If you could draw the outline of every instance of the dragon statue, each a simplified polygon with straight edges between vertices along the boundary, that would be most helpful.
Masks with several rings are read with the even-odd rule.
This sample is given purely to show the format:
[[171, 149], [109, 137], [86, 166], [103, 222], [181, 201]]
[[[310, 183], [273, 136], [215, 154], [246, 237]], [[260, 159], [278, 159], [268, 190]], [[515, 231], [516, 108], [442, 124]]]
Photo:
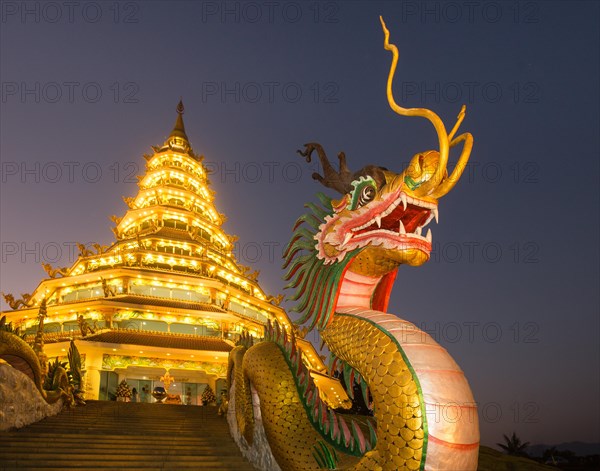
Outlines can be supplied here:
[[96, 251], [96, 255], [101, 255], [107, 252], [109, 246], [105, 245], [102, 245], [98, 243], [93, 243], [92, 245]]
[[84, 339], [88, 334], [95, 334], [98, 329], [98, 325], [96, 320], [94, 320], [94, 325], [90, 326], [88, 322], [83, 316], [84, 315], [79, 315], [77, 319], [81, 335]]
[[80, 243], [76, 243], [77, 246], [79, 250], [79, 256], [84, 257], [84, 258], [93, 255], [93, 251], [87, 248], [85, 244]]
[[[387, 84], [387, 97], [391, 108], [399, 115], [424, 117], [435, 127], [440, 149], [417, 154], [400, 174], [372, 165], [353, 173], [348, 168], [344, 153], [339, 153], [339, 173], [334, 170], [321, 146], [310, 142], [300, 154], [309, 162], [315, 150], [323, 166], [323, 175], [313, 174], [313, 178], [342, 195], [335, 200], [319, 193], [320, 204], [308, 203], [309, 212], [298, 219], [284, 254], [286, 275], [301, 317], [296, 323], [317, 329], [333, 360], [330, 375], [342, 377], [351, 398], [357, 400], [356, 383], [371, 412], [364, 415], [349, 414], [342, 408], [332, 409], [302, 358], [294, 330], [275, 323], [268, 326], [264, 340], [253, 344], [244, 338], [230, 354], [228, 374], [229, 392], [228, 422], [233, 435], [245, 456], [260, 469], [285, 470], [343, 469], [356, 470], [477, 470], [479, 431], [476, 405], [465, 375], [445, 349], [411, 323], [385, 312], [399, 265], [420, 266], [430, 258], [432, 234], [426, 226], [438, 217], [438, 202], [458, 182], [471, 153], [474, 138], [467, 132], [454, 137], [465, 115], [464, 105], [450, 133], [437, 115], [429, 109], [400, 107], [393, 98], [392, 85], [398, 59], [398, 49], [389, 42], [389, 33], [382, 18], [385, 49], [393, 53]], [[450, 175], [447, 169], [450, 148], [462, 143], [462, 151]]]
[[115, 287], [108, 284], [107, 280], [101, 277], [101, 283], [104, 297], [107, 297], [116, 296], [117, 292], [116, 288]]
[[16, 299], [14, 295], [1, 293], [6, 302], [10, 308], [14, 310], [31, 307], [31, 294], [28, 293], [22, 294], [20, 299]]
[[38, 327], [32, 346], [26, 342], [20, 328], [13, 328], [11, 323], [6, 323], [6, 316], [0, 317], [0, 359], [26, 375], [31, 379], [44, 400], [49, 404], [53, 404], [62, 399], [63, 405], [72, 406], [73, 404], [84, 405], [83, 393], [83, 376], [85, 372], [81, 370], [81, 358], [78, 350], [73, 340], [71, 340], [68, 356], [70, 368], [66, 370], [67, 362], [60, 362], [57, 357], [54, 362], [48, 363], [46, 354], [44, 352], [44, 321], [47, 315], [46, 299], [44, 298], [40, 304], [38, 315]]
[[62, 399], [63, 405], [68, 406], [75, 404], [81, 405], [85, 404], [81, 390], [82, 382], [81, 360], [77, 348], [72, 340], [69, 352], [70, 370], [66, 370], [66, 363], [56, 360], [45, 365], [40, 361], [39, 352], [35, 351], [22, 337], [18, 329], [12, 328], [11, 323], [6, 324], [6, 315], [0, 319], [0, 358], [16, 369], [27, 375], [33, 382], [44, 400], [49, 404], [53, 404]]
[[52, 265], [48, 263], [42, 263], [42, 266], [47, 273], [50, 278], [65, 277], [68, 273], [69, 268], [67, 267], [62, 267], [56, 268], [52, 267]]

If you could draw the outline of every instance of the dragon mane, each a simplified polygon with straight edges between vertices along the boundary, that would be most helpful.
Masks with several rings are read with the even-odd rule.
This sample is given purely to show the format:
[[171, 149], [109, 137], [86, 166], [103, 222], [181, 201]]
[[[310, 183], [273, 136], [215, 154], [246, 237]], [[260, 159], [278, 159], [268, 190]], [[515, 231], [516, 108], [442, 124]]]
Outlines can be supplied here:
[[285, 260], [283, 268], [289, 268], [284, 278], [288, 283], [284, 288], [296, 290], [294, 294], [288, 297], [288, 300], [298, 301], [292, 310], [302, 315], [296, 324], [303, 324], [310, 321], [309, 329], [312, 330], [315, 326], [320, 330], [328, 325], [338, 298], [340, 283], [349, 263], [361, 249], [356, 249], [346, 255], [342, 261], [332, 264], [326, 264], [325, 260], [318, 258], [315, 239], [320, 225], [324, 223], [326, 217], [333, 215], [332, 199], [322, 193], [316, 193], [322, 207], [312, 202], [305, 205], [310, 211], [298, 218], [294, 226], [292, 237], [285, 249], [283, 256]]

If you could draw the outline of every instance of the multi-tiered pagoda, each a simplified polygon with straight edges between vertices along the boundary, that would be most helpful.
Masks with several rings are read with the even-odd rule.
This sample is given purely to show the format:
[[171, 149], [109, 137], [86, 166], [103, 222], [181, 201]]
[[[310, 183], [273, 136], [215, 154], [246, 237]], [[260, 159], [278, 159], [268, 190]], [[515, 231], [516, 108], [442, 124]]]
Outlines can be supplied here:
[[[146, 155], [146, 173], [139, 181], [139, 192], [135, 198], [124, 198], [129, 208], [122, 218], [113, 217], [116, 241], [107, 247], [94, 244], [93, 249], [81, 245], [79, 257], [71, 267], [60, 269], [45, 266], [50, 278], [43, 280], [30, 297], [12, 305], [15, 310], [6, 313], [7, 319], [27, 333], [32, 343], [42, 323], [44, 351], [49, 359], [66, 356], [70, 338], [74, 338], [85, 361], [87, 398], [111, 399], [120, 381], [124, 379], [141, 394], [141, 400], [151, 400], [145, 393], [164, 384], [161, 378], [168, 372], [175, 380], [168, 392], [182, 396], [183, 402], [197, 404], [207, 384], [218, 396], [225, 385], [228, 353], [243, 331], [260, 338], [267, 321], [276, 319], [287, 328], [292, 328], [288, 317], [273, 298], [266, 295], [257, 282], [257, 273], [237, 263], [233, 254], [234, 237], [227, 235], [221, 228], [225, 218], [215, 208], [202, 156], [193, 151], [184, 127], [183, 106], [180, 101], [175, 127], [162, 146], [154, 147], [152, 155]], [[306, 360], [317, 372], [325, 369], [311, 346], [306, 342]]]

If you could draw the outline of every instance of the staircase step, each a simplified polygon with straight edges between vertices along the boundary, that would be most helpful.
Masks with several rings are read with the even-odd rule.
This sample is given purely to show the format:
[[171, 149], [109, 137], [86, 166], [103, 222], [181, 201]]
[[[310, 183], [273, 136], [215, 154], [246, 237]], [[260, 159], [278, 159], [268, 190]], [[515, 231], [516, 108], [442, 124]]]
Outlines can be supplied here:
[[254, 469], [243, 457], [230, 436], [226, 419], [218, 416], [215, 407], [208, 407], [91, 401], [87, 405], [65, 411], [19, 430], [0, 433], [0, 471], [25, 470], [107, 470], [132, 471], [193, 469], [211, 471], [249, 471]]

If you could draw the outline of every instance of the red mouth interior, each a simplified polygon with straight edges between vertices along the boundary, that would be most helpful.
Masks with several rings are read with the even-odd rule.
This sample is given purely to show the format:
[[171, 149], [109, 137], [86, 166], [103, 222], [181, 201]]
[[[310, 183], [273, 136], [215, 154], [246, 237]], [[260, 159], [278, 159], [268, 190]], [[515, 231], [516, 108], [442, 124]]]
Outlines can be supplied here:
[[399, 221], [401, 220], [407, 233], [412, 233], [420, 226], [424, 225], [429, 217], [431, 210], [427, 209], [408, 203], [405, 211], [402, 202], [389, 214], [381, 219], [381, 227], [379, 228], [376, 222], [365, 228], [355, 232], [359, 234], [372, 231], [374, 230], [383, 229], [395, 232], [399, 232]]

